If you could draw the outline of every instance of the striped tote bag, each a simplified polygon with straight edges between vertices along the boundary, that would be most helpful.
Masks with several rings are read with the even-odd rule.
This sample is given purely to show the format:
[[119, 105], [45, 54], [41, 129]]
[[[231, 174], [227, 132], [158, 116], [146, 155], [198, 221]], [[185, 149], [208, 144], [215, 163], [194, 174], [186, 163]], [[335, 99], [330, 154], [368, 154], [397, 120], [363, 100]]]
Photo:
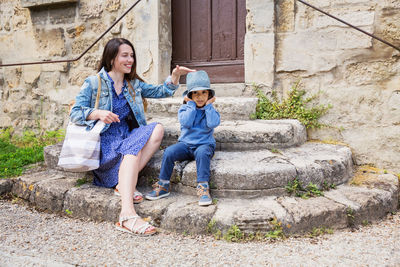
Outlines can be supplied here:
[[[93, 170], [99, 168], [100, 154], [100, 133], [106, 124], [99, 120], [90, 131], [85, 130], [87, 126], [77, 125], [71, 122], [67, 125], [66, 135], [59, 158], [58, 166], [68, 171], [79, 172], [83, 172]], [[101, 88], [101, 82], [99, 74], [98, 76], [99, 82], [95, 106], [96, 109], [98, 106]]]

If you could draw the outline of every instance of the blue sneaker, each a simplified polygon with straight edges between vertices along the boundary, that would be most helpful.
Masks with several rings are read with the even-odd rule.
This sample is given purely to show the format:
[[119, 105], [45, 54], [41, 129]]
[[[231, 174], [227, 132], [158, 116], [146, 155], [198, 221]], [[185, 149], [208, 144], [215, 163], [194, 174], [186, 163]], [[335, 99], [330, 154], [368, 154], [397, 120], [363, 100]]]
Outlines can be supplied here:
[[157, 200], [161, 198], [166, 197], [170, 195], [169, 189], [169, 185], [171, 184], [167, 183], [165, 184], [159, 181], [153, 185], [153, 191], [152, 191], [144, 196], [149, 200]]
[[212, 204], [212, 199], [209, 192], [209, 188], [208, 183], [198, 183], [197, 188], [197, 195], [200, 197], [199, 200], [198, 204], [201, 206], [207, 206]]

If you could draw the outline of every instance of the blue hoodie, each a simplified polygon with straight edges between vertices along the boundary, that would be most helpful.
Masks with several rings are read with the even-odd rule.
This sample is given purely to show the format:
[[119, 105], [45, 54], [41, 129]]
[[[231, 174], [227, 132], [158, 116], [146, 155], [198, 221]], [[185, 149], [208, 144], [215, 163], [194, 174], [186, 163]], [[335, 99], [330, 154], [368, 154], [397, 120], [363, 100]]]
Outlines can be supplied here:
[[197, 108], [194, 101], [190, 101], [186, 104], [183, 104], [180, 108], [178, 112], [178, 118], [181, 125], [181, 133], [178, 141], [183, 142], [189, 145], [215, 144], [216, 142], [213, 135], [215, 129], [220, 123], [220, 115], [214, 108], [212, 104], [208, 104], [201, 108]]

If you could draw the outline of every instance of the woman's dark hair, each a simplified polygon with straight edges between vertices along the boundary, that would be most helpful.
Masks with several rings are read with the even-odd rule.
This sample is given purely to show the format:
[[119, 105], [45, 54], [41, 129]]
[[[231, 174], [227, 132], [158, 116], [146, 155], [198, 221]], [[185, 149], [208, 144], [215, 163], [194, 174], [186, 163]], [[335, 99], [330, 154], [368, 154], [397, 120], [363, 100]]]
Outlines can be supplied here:
[[112, 66], [111, 62], [115, 59], [118, 54], [119, 50], [119, 48], [122, 44], [126, 44], [130, 46], [132, 48], [134, 61], [132, 67], [131, 72], [124, 75], [124, 79], [128, 80], [129, 81], [136, 79], [142, 81], [144, 80], [140, 78], [136, 72], [136, 69], [137, 63], [135, 50], [131, 42], [126, 39], [122, 38], [115, 38], [108, 41], [104, 49], [102, 57], [99, 65], [98, 70], [99, 71], [104, 67], [107, 72], [111, 71], [112, 70]]

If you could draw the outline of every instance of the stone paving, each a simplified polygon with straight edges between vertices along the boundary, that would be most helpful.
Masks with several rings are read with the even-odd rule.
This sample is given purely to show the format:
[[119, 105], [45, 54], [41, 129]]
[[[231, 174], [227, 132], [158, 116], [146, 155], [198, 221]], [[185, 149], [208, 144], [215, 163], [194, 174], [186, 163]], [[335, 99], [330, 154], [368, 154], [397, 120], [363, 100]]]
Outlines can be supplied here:
[[[273, 218], [282, 223], [284, 232], [291, 233], [298, 233], [310, 231], [314, 228], [324, 227], [337, 229], [377, 220], [384, 217], [387, 213], [397, 211], [399, 189], [397, 177], [390, 174], [378, 175], [365, 186], [355, 186], [347, 184], [340, 185], [334, 190], [324, 192], [324, 196], [307, 199], [288, 196], [270, 196], [247, 199], [243, 198], [218, 198], [215, 204], [208, 207], [201, 207], [197, 205], [197, 197], [176, 192], [172, 193], [170, 197], [156, 201], [145, 201], [135, 207], [141, 216], [149, 218], [156, 225], [167, 230], [197, 234], [204, 234], [211, 220], [223, 232], [229, 229], [232, 225], [236, 225], [245, 232], [267, 232], [274, 229]], [[101, 188], [87, 183], [78, 187], [77, 183], [78, 177], [71, 178], [68, 173], [55, 170], [48, 170], [29, 174], [10, 180], [1, 180], [0, 191], [4, 193], [10, 190], [15, 195], [30, 202], [41, 209], [56, 212], [62, 212], [78, 218], [87, 218], [99, 221], [117, 221], [120, 208], [119, 197], [115, 196], [112, 189]], [[150, 188], [142, 187], [138, 189], [145, 192]]]

